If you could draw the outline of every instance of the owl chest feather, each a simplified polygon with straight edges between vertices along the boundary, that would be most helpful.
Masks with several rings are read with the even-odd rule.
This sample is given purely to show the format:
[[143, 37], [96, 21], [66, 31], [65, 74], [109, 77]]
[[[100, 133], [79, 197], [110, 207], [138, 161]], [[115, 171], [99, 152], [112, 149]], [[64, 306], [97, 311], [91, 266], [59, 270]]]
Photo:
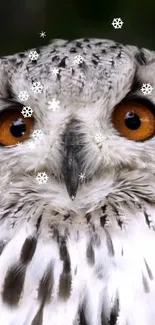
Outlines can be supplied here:
[[[151, 209], [130, 211], [116, 210], [105, 205], [96, 211], [77, 216], [72, 214], [62, 215], [56, 213], [38, 216], [32, 220], [23, 221], [14, 231], [8, 240], [1, 240], [0, 273], [0, 316], [2, 325], [90, 325], [153, 325], [155, 317], [154, 301], [155, 295], [155, 265], [154, 252], [155, 238], [153, 220], [154, 216]], [[2, 223], [2, 235], [5, 228]]]

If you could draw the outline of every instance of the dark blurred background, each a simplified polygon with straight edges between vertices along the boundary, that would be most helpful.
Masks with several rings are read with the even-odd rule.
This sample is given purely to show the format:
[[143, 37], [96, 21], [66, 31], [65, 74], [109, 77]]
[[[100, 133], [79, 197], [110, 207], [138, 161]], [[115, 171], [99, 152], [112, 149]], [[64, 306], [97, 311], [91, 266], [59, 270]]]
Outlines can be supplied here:
[[[53, 38], [63, 38], [68, 39], [88, 37], [108, 38], [126, 44], [131, 44], [155, 50], [155, 0], [132, 0], [128, 1], [120, 0], [48, 0], [0, 0], [0, 55], [12, 54], [16, 52], [47, 44]], [[119, 17], [124, 21], [122, 29], [114, 29], [111, 23], [113, 19]], [[45, 31], [47, 36], [44, 39], [39, 36], [40, 31]]]

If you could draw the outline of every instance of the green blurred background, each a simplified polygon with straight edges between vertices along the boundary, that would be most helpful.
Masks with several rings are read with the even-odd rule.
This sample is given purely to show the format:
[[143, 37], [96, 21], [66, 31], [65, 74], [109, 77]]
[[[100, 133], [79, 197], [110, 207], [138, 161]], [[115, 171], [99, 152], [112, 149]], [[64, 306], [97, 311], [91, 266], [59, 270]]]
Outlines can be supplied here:
[[[10, 54], [46, 44], [53, 38], [62, 38], [69, 39], [85, 37], [89, 37], [108, 38], [126, 44], [131, 44], [155, 50], [155, 0], [132, 0], [128, 1], [118, 0], [61, 0], [0, 0], [0, 55], [5, 55]], [[111, 23], [113, 18], [120, 17], [124, 23], [122, 29], [114, 29]], [[42, 30], [45, 31], [47, 36], [43, 39], [38, 35]]]

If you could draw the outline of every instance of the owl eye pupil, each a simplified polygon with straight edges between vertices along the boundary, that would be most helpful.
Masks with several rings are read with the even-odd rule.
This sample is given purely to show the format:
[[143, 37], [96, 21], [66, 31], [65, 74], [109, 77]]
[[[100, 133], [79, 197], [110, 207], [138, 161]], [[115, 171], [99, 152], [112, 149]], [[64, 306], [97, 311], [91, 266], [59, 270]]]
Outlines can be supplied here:
[[139, 128], [141, 124], [141, 121], [139, 115], [135, 114], [137, 113], [132, 112], [128, 112], [125, 117], [125, 123], [126, 127], [132, 130], [135, 130]]
[[10, 131], [13, 136], [19, 138], [17, 137], [22, 137], [25, 133], [26, 129], [26, 125], [22, 120], [20, 117], [19, 119], [18, 119], [15, 121], [13, 121], [10, 127]]

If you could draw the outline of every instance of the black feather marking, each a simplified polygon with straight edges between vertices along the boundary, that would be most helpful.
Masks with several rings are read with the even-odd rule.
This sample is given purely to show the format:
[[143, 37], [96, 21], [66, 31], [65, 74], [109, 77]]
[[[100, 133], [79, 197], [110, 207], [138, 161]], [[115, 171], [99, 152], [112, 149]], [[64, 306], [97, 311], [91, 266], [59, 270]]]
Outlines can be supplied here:
[[23, 288], [24, 284], [26, 268], [21, 264], [19, 263], [20, 264], [16, 264], [9, 269], [4, 280], [4, 285], [3, 289], [2, 296], [3, 301], [9, 305], [14, 306], [18, 304]]
[[50, 263], [43, 276], [40, 282], [38, 290], [38, 299], [41, 300], [42, 304], [43, 305], [48, 302], [50, 301], [52, 293], [54, 281], [53, 269], [53, 265], [54, 264]]
[[73, 47], [70, 49], [70, 53], [77, 53], [77, 52], [76, 48]]
[[61, 237], [60, 242], [60, 258], [63, 262], [63, 268], [62, 272], [60, 276], [59, 287], [59, 296], [65, 300], [69, 298], [71, 291], [71, 282], [72, 284], [71, 270], [70, 259], [66, 244], [66, 241], [64, 237]]
[[36, 229], [38, 233], [38, 229], [39, 230], [42, 219], [42, 214], [41, 214], [38, 219], [36, 225]]
[[0, 242], [0, 255], [1, 255], [7, 243], [5, 243], [2, 239]]
[[[6, 211], [2, 216], [1, 218], [1, 220], [7, 217], [8, 215], [10, 215], [10, 211], [12, 211], [12, 208], [14, 208], [16, 206], [17, 202], [15, 203], [10, 204], [4, 211]], [[7, 210], [7, 211], [6, 210]]]
[[120, 50], [117, 56], [118, 59], [120, 59], [122, 55], [122, 51]]
[[71, 286], [72, 278], [70, 272], [69, 274], [65, 274], [64, 271], [63, 271], [60, 276], [59, 287], [59, 296], [63, 299], [65, 300], [69, 298], [71, 291]]
[[101, 208], [104, 215], [105, 214], [107, 207], [106, 203], [105, 206], [104, 204]]
[[122, 229], [123, 221], [122, 220], [117, 218], [116, 220], [119, 227]]
[[21, 263], [26, 264], [28, 264], [31, 260], [32, 259], [35, 252], [37, 243], [37, 239], [34, 237], [27, 237], [25, 241], [21, 250], [21, 254], [20, 257]]
[[154, 279], [152, 272], [149, 266], [148, 265], [148, 264], [144, 258], [145, 265], [148, 273], [149, 278], [152, 280]]
[[119, 299], [117, 298], [115, 302], [115, 304], [112, 308], [110, 314], [108, 325], [116, 325], [118, 316], [119, 316]]
[[100, 237], [98, 233], [94, 232], [91, 239], [92, 240], [92, 244], [97, 247], [99, 247], [101, 245], [101, 241]]
[[95, 43], [96, 46], [100, 46], [104, 43], [100, 42]]
[[150, 290], [148, 282], [146, 278], [142, 272], [142, 281], [144, 289], [144, 290], [147, 294]]
[[59, 56], [55, 55], [56, 56], [52, 57], [52, 61], [54, 62], [55, 61], [59, 61]]
[[143, 211], [145, 218], [145, 220], [149, 228], [150, 228], [151, 222], [149, 218], [150, 217], [145, 210]]
[[43, 319], [43, 307], [41, 306], [37, 312], [33, 320], [32, 321], [31, 325], [42, 325]]
[[75, 73], [75, 71], [72, 67], [72, 75], [76, 74]]
[[102, 228], [103, 226], [103, 229], [106, 223], [106, 216], [101, 216], [100, 219], [100, 224]]
[[106, 230], [105, 229], [106, 239], [108, 250], [109, 256], [111, 256], [111, 257], [115, 255], [115, 253], [112, 240], [110, 235], [108, 231]]
[[[111, 204], [111, 206], [113, 210], [116, 215], [116, 220], [118, 225], [122, 230], [123, 222], [120, 217], [119, 211], [116, 207], [115, 205]], [[119, 207], [118, 203], [117, 206]]]
[[70, 218], [70, 217], [71, 216], [69, 212], [68, 214], [64, 215], [63, 220], [64, 218], [64, 221]]
[[107, 205], [106, 204], [101, 207], [103, 214], [104, 215], [101, 215], [100, 219], [100, 223], [101, 227], [105, 228], [103, 227], [105, 226], [107, 219], [107, 214], [106, 213]]
[[87, 247], [86, 254], [87, 260], [89, 265], [94, 265], [95, 261], [95, 256], [93, 247], [91, 242], [89, 242]]
[[85, 314], [83, 309], [81, 309], [79, 313], [80, 323], [80, 325], [88, 325], [87, 320], [86, 322]]
[[94, 59], [91, 60], [94, 65], [98, 65], [98, 61], [97, 61]]
[[70, 259], [66, 244], [66, 240], [65, 237], [61, 237], [60, 240], [60, 252], [59, 250], [60, 255], [60, 259], [63, 261], [67, 260], [68, 267], [66, 271], [66, 272], [70, 272], [71, 268], [70, 267]]
[[87, 223], [89, 223], [91, 219], [91, 213], [86, 213], [85, 217], [87, 221]]
[[53, 273], [53, 267], [52, 263], [50, 263], [41, 280], [39, 285], [38, 292], [38, 299], [41, 300], [41, 304], [33, 320], [32, 321], [31, 325], [42, 325], [43, 321], [43, 310], [45, 303], [49, 302], [51, 298], [53, 287], [54, 280]]
[[82, 46], [82, 43], [80, 42], [76, 42], [76, 47], [80, 48], [81, 50]]
[[63, 57], [63, 58], [58, 65], [58, 67], [65, 68], [66, 66], [66, 60], [67, 56]]
[[93, 53], [92, 55], [95, 59], [99, 60], [99, 56]]

